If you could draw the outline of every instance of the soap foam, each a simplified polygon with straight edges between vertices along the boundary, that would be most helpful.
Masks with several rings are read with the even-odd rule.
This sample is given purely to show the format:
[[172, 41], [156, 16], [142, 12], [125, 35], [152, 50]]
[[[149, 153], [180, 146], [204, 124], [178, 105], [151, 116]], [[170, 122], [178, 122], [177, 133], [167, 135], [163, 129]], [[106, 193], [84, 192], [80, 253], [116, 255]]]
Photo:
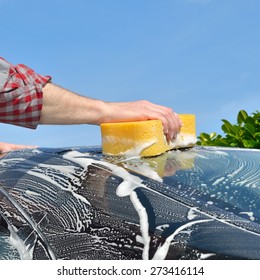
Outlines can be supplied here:
[[[156, 139], [152, 139], [149, 141], [145, 143], [143, 142], [139, 142], [139, 143], [130, 139], [124, 138], [120, 138], [120, 142], [124, 143], [127, 146], [131, 146], [133, 147], [129, 149], [118, 153], [118, 156], [125, 156], [129, 157], [134, 156], [140, 156], [143, 150], [144, 150], [155, 144], [157, 141]], [[115, 143], [118, 138], [111, 136], [105, 136], [104, 138], [104, 142], [108, 142]], [[114, 155], [110, 153], [108, 153], [106, 154], [109, 155]]]
[[197, 141], [197, 139], [194, 135], [186, 133], [179, 133], [176, 138], [172, 141], [170, 141], [169, 146], [170, 149], [181, 148], [183, 148], [190, 147], [195, 145]]
[[34, 245], [32, 246], [25, 245], [25, 241], [24, 241], [16, 234], [17, 230], [13, 225], [12, 227], [8, 225], [8, 229], [10, 233], [9, 242], [18, 252], [20, 256], [21, 260], [32, 260], [33, 258]]

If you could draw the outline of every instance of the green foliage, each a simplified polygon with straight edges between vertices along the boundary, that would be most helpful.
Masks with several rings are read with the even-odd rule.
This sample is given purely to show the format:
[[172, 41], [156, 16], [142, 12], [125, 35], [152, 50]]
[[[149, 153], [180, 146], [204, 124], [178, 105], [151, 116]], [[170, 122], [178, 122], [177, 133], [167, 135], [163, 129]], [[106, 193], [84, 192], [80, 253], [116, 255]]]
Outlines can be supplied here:
[[224, 136], [218, 135], [215, 133], [206, 134], [208, 133], [202, 133], [198, 136], [198, 140], [197, 144], [207, 146], [225, 146], [249, 148], [253, 148], [260, 149], [260, 112], [256, 111], [249, 116], [246, 111], [242, 110], [238, 112], [237, 120], [237, 124], [232, 124], [228, 121], [224, 119], [221, 121], [223, 122], [222, 129], [225, 135]]

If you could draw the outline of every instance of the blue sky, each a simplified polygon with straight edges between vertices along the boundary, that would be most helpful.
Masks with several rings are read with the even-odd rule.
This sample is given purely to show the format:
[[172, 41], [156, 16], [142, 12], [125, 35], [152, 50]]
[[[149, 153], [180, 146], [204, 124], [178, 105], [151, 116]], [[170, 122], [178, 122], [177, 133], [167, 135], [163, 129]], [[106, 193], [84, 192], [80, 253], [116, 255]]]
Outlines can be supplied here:
[[[108, 101], [128, 101], [142, 99], [171, 107], [178, 113], [191, 113], [197, 116], [197, 135], [202, 132], [214, 132], [221, 133], [222, 118], [235, 122], [238, 111], [244, 109], [251, 113], [259, 109], [260, 99], [260, 16], [260, 0], [58, 0], [45, 1], [25, 0], [0, 0], [1, 20], [1, 34], [0, 55], [15, 64], [23, 62], [41, 74], [47, 74], [53, 76], [53, 82], [80, 94]], [[35, 130], [0, 124], [1, 141], [50, 147], [66, 146], [101, 145], [100, 130], [98, 126], [85, 125], [71, 126], [40, 126]]]

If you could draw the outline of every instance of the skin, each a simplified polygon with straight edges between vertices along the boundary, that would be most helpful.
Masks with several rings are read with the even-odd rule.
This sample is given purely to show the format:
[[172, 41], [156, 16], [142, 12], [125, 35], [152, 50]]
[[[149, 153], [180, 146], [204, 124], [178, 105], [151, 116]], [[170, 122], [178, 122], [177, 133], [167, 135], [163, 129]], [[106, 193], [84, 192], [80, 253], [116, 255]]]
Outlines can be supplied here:
[[11, 151], [24, 149], [29, 148], [35, 148], [35, 146], [22, 145], [16, 144], [4, 143], [6, 142], [0, 142], [0, 158], [6, 154], [7, 153]]
[[[180, 130], [182, 124], [178, 115], [170, 108], [158, 105], [145, 100], [142, 100], [130, 102], [109, 102], [81, 96], [54, 84], [48, 83], [43, 87], [43, 105], [41, 113], [40, 124], [47, 124], [52, 125], [56, 124], [60, 125], [71, 124], [88, 124], [99, 125], [102, 123], [116, 122], [137, 121], [158, 119], [162, 121], [164, 131], [167, 141], [175, 139]], [[32, 146], [17, 145], [0, 142], [0, 152], [5, 153], [14, 150], [28, 148], [32, 148]]]

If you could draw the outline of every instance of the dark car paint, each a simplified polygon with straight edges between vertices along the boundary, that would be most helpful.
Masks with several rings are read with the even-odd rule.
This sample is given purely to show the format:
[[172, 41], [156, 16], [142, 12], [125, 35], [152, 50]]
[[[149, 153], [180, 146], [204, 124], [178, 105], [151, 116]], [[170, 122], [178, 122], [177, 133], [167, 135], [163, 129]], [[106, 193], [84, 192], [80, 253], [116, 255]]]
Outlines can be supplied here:
[[0, 159], [0, 224], [0, 259], [185, 259], [260, 259], [260, 151], [243, 149], [215, 148], [196, 147], [180, 151], [171, 151], [161, 156], [142, 159], [135, 157], [131, 158], [103, 156], [99, 147], [77, 147], [54, 149], [42, 148], [12, 152]]

